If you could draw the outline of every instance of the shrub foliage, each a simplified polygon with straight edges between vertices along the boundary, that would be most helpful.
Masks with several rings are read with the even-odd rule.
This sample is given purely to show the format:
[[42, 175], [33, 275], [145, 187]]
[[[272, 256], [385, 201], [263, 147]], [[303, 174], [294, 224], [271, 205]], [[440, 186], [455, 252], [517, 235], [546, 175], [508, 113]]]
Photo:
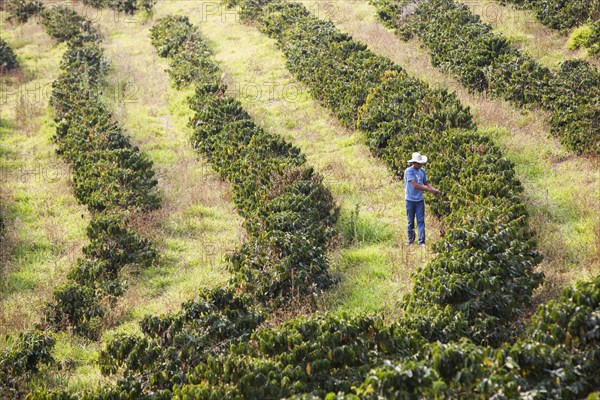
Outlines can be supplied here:
[[56, 133], [53, 138], [59, 155], [65, 159], [73, 171], [73, 185], [76, 198], [90, 210], [92, 217], [87, 233], [90, 242], [83, 250], [83, 256], [69, 272], [67, 281], [55, 290], [52, 301], [46, 306], [46, 322], [55, 329], [71, 329], [77, 334], [93, 339], [98, 337], [107, 308], [125, 291], [126, 283], [119, 274], [126, 267], [131, 270], [148, 267], [157, 261], [158, 254], [153, 244], [129, 226], [137, 215], [160, 208], [161, 201], [157, 191], [152, 162], [130, 142], [121, 126], [115, 122], [107, 105], [101, 100], [109, 65], [100, 46], [100, 37], [90, 22], [69, 8], [59, 6], [42, 11], [42, 22], [50, 36], [61, 42], [68, 42], [61, 64], [61, 73], [54, 83], [50, 102], [55, 111]]
[[18, 63], [14, 52], [7, 42], [0, 38], [0, 75], [15, 69], [18, 68]]
[[405, 11], [398, 2], [390, 0], [378, 0], [372, 2], [378, 9], [379, 17], [389, 26], [396, 29], [402, 37], [409, 38], [417, 34], [429, 51], [433, 64], [454, 75], [469, 89], [480, 92], [488, 92], [504, 98], [521, 106], [533, 105], [551, 112], [550, 131], [568, 148], [578, 153], [600, 154], [600, 73], [596, 67], [584, 61], [567, 61], [561, 64], [557, 71], [551, 71], [526, 54], [514, 48], [504, 36], [494, 33], [491, 26], [482, 22], [466, 5], [450, 0], [426, 0], [418, 4], [413, 14], [408, 17], [404, 16]]
[[533, 10], [536, 14], [538, 20], [548, 27], [564, 32], [589, 21], [595, 21], [600, 20], [600, 2], [596, 0], [500, 0], [504, 3], [509, 3], [521, 8], [525, 8]]

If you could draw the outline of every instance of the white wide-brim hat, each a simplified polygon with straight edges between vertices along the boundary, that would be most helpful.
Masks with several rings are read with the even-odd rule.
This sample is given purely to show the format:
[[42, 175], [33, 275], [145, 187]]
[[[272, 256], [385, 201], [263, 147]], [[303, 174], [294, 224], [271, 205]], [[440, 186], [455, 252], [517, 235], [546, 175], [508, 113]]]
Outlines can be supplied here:
[[408, 163], [415, 162], [422, 164], [423, 164], [427, 163], [428, 159], [427, 157], [417, 152], [413, 152], [415, 153], [412, 153], [412, 157], [408, 162]]

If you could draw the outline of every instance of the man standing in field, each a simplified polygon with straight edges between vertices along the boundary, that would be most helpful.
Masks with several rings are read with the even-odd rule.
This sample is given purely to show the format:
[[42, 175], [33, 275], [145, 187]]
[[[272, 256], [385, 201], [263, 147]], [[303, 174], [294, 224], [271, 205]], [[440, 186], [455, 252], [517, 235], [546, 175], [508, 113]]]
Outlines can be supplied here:
[[425, 211], [423, 194], [424, 190], [437, 195], [441, 192], [433, 187], [428, 182], [426, 173], [422, 166], [428, 161], [427, 157], [415, 152], [412, 157], [408, 162], [413, 164], [405, 170], [404, 174], [405, 196], [408, 224], [408, 237], [409, 245], [413, 244], [415, 240], [414, 223], [415, 216], [416, 216], [418, 228], [418, 245], [425, 245]]

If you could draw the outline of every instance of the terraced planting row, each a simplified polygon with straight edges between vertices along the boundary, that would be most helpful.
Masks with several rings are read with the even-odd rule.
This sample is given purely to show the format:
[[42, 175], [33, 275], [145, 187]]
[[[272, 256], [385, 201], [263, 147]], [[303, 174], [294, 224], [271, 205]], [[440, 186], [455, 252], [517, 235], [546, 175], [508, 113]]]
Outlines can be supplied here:
[[434, 65], [457, 76], [461, 83], [472, 91], [492, 93], [521, 106], [533, 105], [550, 112], [550, 131], [568, 148], [578, 153], [600, 154], [600, 74], [596, 68], [585, 61], [572, 60], [562, 63], [557, 71], [549, 70], [527, 55], [514, 48], [505, 37], [494, 33], [489, 25], [484, 23], [463, 4], [459, 4], [452, 0], [428, 0], [418, 3], [412, 13], [406, 11], [406, 2], [379, 0], [371, 2], [378, 10], [378, 15], [386, 25], [395, 29], [402, 38], [407, 39], [417, 35], [428, 49]]

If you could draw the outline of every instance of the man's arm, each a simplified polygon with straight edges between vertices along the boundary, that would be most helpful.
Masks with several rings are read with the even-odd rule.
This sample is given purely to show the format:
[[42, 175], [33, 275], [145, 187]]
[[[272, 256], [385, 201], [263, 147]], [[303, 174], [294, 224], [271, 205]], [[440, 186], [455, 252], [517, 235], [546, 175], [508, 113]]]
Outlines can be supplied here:
[[412, 184], [415, 189], [423, 191], [426, 191], [436, 195], [440, 193], [440, 191], [432, 187], [429, 183], [430, 182], [426, 182], [422, 185], [417, 183], [416, 180], [410, 180], [409, 182]]

